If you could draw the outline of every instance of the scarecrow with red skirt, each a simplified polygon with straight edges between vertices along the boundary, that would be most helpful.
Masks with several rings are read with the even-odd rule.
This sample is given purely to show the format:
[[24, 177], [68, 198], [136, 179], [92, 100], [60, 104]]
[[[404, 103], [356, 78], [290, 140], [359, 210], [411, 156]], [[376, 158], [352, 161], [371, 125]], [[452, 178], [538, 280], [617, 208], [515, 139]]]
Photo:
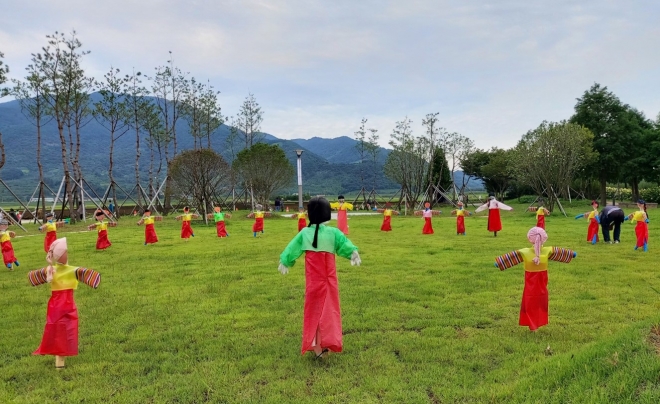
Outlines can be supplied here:
[[525, 270], [525, 281], [522, 298], [519, 320], [519, 325], [529, 327], [530, 331], [535, 331], [540, 327], [548, 324], [548, 292], [547, 285], [548, 279], [547, 270], [549, 261], [568, 263], [578, 254], [570, 249], [555, 247], [543, 247], [543, 243], [547, 240], [548, 236], [544, 229], [535, 227], [529, 230], [527, 237], [534, 247], [515, 250], [496, 258], [495, 266], [503, 271], [523, 262]]
[[176, 217], [175, 219], [182, 221], [181, 238], [188, 241], [190, 237], [195, 237], [194, 232], [191, 226], [191, 221], [194, 217], [195, 219], [199, 218], [199, 214], [190, 213], [190, 210], [188, 206], [185, 206], [183, 210], [183, 214]]
[[476, 209], [475, 213], [488, 209], [488, 221], [487, 228], [489, 232], [493, 232], [495, 237], [497, 236], [497, 232], [502, 230], [502, 224], [500, 216], [500, 210], [508, 210], [512, 212], [513, 208], [503, 203], [496, 200], [495, 196], [491, 194], [489, 197], [487, 202]]
[[331, 219], [331, 204], [323, 197], [314, 197], [309, 201], [308, 210], [310, 225], [298, 233], [287, 246], [280, 256], [279, 270], [284, 276], [300, 256], [305, 252], [305, 275], [306, 281], [301, 354], [312, 350], [318, 359], [328, 352], [341, 352], [343, 348], [341, 315], [335, 259], [335, 255], [351, 260], [351, 265], [361, 265], [361, 260], [356, 247], [340, 230], [323, 224]]
[[158, 238], [155, 229], [154, 225], [155, 221], [161, 221], [163, 217], [155, 217], [151, 216], [151, 211], [148, 209], [146, 209], [142, 218], [137, 223], [137, 225], [145, 224], [145, 240], [144, 245], [151, 244], [158, 242]]
[[15, 233], [12, 231], [8, 231], [9, 222], [4, 218], [0, 220], [0, 244], [2, 252], [3, 260], [5, 265], [10, 271], [13, 270], [12, 264], [17, 267], [20, 265], [15, 255], [11, 239], [15, 237]]
[[68, 265], [67, 238], [61, 238], [52, 243], [46, 258], [49, 264], [46, 268], [30, 271], [28, 275], [30, 283], [34, 286], [50, 283], [52, 292], [47, 308], [47, 316], [46, 323], [40, 346], [34, 351], [33, 355], [55, 355], [55, 364], [57, 368], [63, 368], [65, 364], [65, 357], [78, 355], [78, 313], [74, 298], [74, 293], [79, 281], [95, 289], [100, 285], [101, 277], [99, 273], [91, 269]]
[[107, 222], [104, 220], [106, 215], [103, 211], [99, 210], [95, 213], [95, 218], [98, 222], [88, 226], [88, 230], [97, 230], [97, 235], [96, 250], [104, 250], [112, 245], [108, 238], [108, 227], [116, 227], [116, 222]]
[[385, 209], [379, 209], [376, 211], [383, 213], [383, 221], [380, 230], [383, 231], [392, 231], [391, 222], [391, 217], [394, 215], [399, 215], [399, 212], [391, 209], [391, 204], [392, 203], [388, 202], [385, 205]]

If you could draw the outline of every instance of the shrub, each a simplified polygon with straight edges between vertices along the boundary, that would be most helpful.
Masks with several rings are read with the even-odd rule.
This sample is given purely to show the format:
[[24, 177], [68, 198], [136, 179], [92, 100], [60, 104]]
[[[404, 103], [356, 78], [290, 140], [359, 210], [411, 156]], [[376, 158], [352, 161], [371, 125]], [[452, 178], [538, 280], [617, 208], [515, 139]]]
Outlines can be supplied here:
[[659, 186], [656, 186], [647, 188], [640, 190], [640, 197], [646, 201], [647, 202], [649, 202], [660, 203], [660, 188]]

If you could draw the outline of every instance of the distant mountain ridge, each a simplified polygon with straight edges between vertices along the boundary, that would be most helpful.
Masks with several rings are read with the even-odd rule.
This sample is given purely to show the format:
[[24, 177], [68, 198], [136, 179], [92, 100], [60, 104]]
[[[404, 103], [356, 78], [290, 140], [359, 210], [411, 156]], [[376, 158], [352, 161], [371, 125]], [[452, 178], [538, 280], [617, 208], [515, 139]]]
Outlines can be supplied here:
[[[306, 192], [331, 195], [356, 191], [361, 188], [360, 171], [364, 170], [365, 188], [371, 189], [375, 183], [376, 189], [397, 189], [398, 185], [386, 178], [383, 172], [383, 166], [391, 150], [380, 147], [375, 167], [369, 157], [361, 168], [359, 155], [355, 146], [358, 141], [344, 135], [333, 139], [320, 138], [285, 140], [265, 133], [263, 142], [281, 145], [292, 165], [296, 165], [296, 149], [304, 150], [302, 157], [303, 180]], [[21, 111], [19, 102], [14, 100], [0, 104], [0, 127], [5, 145], [7, 161], [0, 174], [21, 196], [27, 198], [32, 192], [38, 180], [36, 160], [36, 130], [34, 125]], [[110, 143], [108, 131], [93, 119], [81, 129], [81, 165], [86, 180], [101, 192], [108, 186], [109, 147]], [[47, 183], [54, 187], [58, 187], [62, 177], [60, 140], [55, 122], [51, 120], [42, 127], [42, 162]], [[130, 131], [115, 141], [114, 166], [113, 172], [117, 182], [123, 187], [131, 188], [135, 183], [135, 131]], [[231, 127], [223, 125], [211, 136], [212, 148], [227, 160], [231, 162], [231, 150], [226, 146]], [[147, 181], [150, 150], [147, 145], [146, 136], [142, 133], [140, 143], [140, 175], [143, 186]], [[185, 121], [180, 119], [177, 124], [178, 150], [191, 149], [195, 146]], [[156, 156], [155, 167], [162, 166], [160, 178], [164, 177], [165, 161]], [[297, 192], [297, 187], [293, 178], [291, 185], [281, 192]], [[92, 94], [93, 99], [97, 99], [98, 95]], [[0, 189], [0, 195], [4, 195], [4, 190]]]

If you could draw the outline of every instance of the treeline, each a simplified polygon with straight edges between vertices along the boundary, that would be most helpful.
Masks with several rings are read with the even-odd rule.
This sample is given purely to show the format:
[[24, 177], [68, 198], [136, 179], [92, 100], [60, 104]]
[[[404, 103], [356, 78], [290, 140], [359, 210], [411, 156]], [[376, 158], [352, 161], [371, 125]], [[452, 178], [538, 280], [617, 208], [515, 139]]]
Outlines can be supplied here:
[[[393, 149], [385, 165], [385, 174], [400, 185], [407, 200], [416, 201], [423, 197], [427, 199], [436, 198], [430, 190], [448, 190], [452, 197], [465, 192], [467, 180], [474, 178], [480, 179], [488, 190], [501, 198], [532, 194], [544, 197], [551, 211], [559, 197], [569, 197], [570, 192], [589, 198], [598, 198], [605, 204], [608, 184], [621, 184], [631, 188], [630, 198], [636, 201], [640, 196], [640, 184], [644, 181], [657, 184], [660, 180], [660, 113], [655, 121], [646, 118], [642, 112], [622, 102], [611, 92], [599, 84], [595, 84], [577, 100], [573, 116], [561, 122], [543, 122], [536, 128], [525, 133], [514, 148], [508, 149], [495, 148], [484, 150], [476, 148], [471, 140], [457, 133], [451, 133], [438, 126], [437, 113], [427, 115], [422, 122], [424, 134], [413, 135], [409, 118], [397, 123], [389, 143]], [[461, 185], [452, 180], [457, 165], [461, 167], [465, 175]], [[648, 191], [649, 196], [657, 194]], [[451, 178], [444, 176], [448, 172]]]
[[[229, 120], [232, 132], [224, 145], [233, 161], [242, 149], [251, 147], [263, 138], [260, 128], [264, 113], [252, 93], [247, 96], [237, 115], [229, 118], [224, 116], [218, 100], [219, 92], [206, 80], [196, 79], [175, 65], [171, 52], [169, 61], [148, 73], [135, 70], [125, 73], [115, 66], [111, 66], [101, 80], [88, 76], [82, 65], [90, 51], [84, 49], [74, 30], [69, 36], [59, 32], [46, 36], [46, 44], [37, 52], [32, 54], [31, 63], [25, 68], [26, 76], [21, 80], [11, 80], [10, 85], [2, 87], [2, 96], [12, 95], [19, 101], [23, 112], [35, 126], [35, 147], [41, 198], [45, 196], [44, 187], [47, 183], [42, 158], [42, 129], [52, 121], [56, 124], [60, 143], [61, 163], [65, 180], [64, 191], [72, 219], [83, 175], [81, 164], [81, 130], [93, 120], [105, 127], [109, 140], [109, 164], [108, 169], [109, 191], [105, 198], [117, 199], [114, 174], [115, 141], [125, 136], [133, 136], [135, 140], [135, 155], [134, 166], [135, 184], [141, 184], [140, 171], [141, 142], [148, 144], [149, 164], [146, 190], [138, 195], [139, 203], [152, 198], [158, 187], [154, 182], [163, 171], [166, 175], [165, 206], [169, 206], [174, 190], [169, 171], [180, 150], [177, 131], [181, 121], [185, 122], [194, 141], [194, 149], [211, 148], [214, 136], [222, 124]], [[1, 60], [4, 55], [0, 53], [0, 85], [7, 83], [8, 68]], [[0, 132], [1, 169], [5, 162], [5, 149]], [[98, 93], [99, 97], [92, 98], [92, 93]], [[105, 148], [107, 143], [103, 141], [101, 147]]]

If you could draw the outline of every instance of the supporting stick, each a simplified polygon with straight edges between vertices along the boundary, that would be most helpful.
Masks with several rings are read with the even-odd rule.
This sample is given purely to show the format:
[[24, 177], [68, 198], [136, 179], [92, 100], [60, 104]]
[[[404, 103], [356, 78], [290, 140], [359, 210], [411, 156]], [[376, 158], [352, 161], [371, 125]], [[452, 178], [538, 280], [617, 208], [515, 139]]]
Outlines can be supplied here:
[[65, 357], [63, 356], [55, 356], [55, 367], [58, 369], [64, 368], [65, 366]]

